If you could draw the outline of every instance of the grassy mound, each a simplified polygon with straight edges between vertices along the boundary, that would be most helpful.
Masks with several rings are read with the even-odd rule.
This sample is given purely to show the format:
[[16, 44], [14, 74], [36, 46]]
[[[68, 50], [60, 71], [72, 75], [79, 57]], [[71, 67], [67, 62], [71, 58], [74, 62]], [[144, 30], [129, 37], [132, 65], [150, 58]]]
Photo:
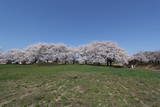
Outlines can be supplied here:
[[158, 107], [160, 104], [160, 72], [155, 72], [147, 70], [137, 69], [138, 70], [133, 70], [125, 68], [116, 68], [100, 66], [78, 65], [57, 65], [53, 66], [49, 65], [48, 66], [30, 65], [0, 65], [0, 106], [8, 107], [15, 106], [24, 106], [29, 107], [27, 106], [54, 107], [65, 107], [63, 106], [70, 107], [102, 107], [106, 106], [117, 107], [128, 107], [147, 106], [152, 107], [150, 106]]

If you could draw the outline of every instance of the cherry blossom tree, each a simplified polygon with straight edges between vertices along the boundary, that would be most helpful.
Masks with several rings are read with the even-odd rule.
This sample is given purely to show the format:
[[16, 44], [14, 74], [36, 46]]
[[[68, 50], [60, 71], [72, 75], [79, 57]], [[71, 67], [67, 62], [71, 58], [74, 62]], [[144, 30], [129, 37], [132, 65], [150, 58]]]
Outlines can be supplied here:
[[67, 46], [63, 44], [57, 44], [41, 43], [37, 43], [39, 44], [34, 44], [27, 47], [26, 50], [27, 58], [30, 64], [31, 63], [36, 63], [40, 62], [53, 63], [53, 62], [58, 63], [64, 63], [66, 57], [66, 53], [70, 51], [69, 50]]
[[4, 57], [4, 53], [0, 52], [0, 64], [6, 64], [6, 59]]
[[10, 50], [4, 53], [4, 58], [6, 61], [6, 63], [11, 64], [15, 63], [19, 64], [23, 64], [25, 61], [25, 51], [18, 49], [13, 49], [11, 50]]
[[80, 53], [79, 52], [80, 56], [80, 59], [79, 59], [82, 63], [89, 64], [103, 64], [112, 65], [113, 62], [117, 63], [126, 64], [127, 64], [128, 59], [127, 61], [128, 56], [127, 51], [126, 53], [123, 49], [119, 48], [117, 44], [113, 42], [109, 41], [97, 41], [90, 43], [86, 45], [79, 47]]
[[129, 64], [135, 67], [136, 65], [147, 64], [160, 64], [160, 51], [143, 51], [139, 52], [131, 56], [129, 60]]

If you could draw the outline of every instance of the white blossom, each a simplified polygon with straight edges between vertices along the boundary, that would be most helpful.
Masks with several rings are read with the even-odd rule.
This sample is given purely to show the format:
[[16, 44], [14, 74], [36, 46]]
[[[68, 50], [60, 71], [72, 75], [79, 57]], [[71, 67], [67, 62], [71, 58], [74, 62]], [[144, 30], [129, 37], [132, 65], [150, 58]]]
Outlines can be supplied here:
[[127, 63], [128, 54], [122, 49], [118, 47], [118, 45], [116, 43], [108, 41], [97, 41], [90, 43], [86, 45], [79, 47], [80, 53], [79, 52], [80, 56], [80, 61], [83, 61], [89, 64], [99, 63], [102, 64], [106, 63], [110, 61], [111, 62], [123, 63], [123, 64]]

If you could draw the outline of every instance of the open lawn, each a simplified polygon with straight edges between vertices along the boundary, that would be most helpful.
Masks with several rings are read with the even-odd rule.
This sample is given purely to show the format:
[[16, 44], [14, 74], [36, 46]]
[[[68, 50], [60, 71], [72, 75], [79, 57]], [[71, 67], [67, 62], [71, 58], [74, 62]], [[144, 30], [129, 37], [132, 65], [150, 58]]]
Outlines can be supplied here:
[[160, 72], [143, 70], [141, 69], [137, 70], [133, 70], [125, 68], [116, 68], [100, 66], [80, 65], [20, 65], [0, 65], [0, 106], [5, 107], [29, 107], [27, 106], [36, 107], [152, 107], [156, 107], [160, 106]]

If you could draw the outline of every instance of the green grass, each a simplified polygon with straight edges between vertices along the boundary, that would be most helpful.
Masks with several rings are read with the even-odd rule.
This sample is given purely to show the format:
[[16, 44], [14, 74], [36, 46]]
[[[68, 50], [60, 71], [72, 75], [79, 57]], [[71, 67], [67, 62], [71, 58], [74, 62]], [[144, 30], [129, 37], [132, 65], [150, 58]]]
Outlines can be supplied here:
[[116, 68], [99, 66], [79, 65], [40, 65], [42, 66], [34, 65], [0, 65], [0, 107], [29, 107], [27, 106], [36, 107], [81, 107], [144, 107], [158, 107], [160, 104], [160, 72], [149, 71], [141, 69], [133, 70], [125, 68]]

